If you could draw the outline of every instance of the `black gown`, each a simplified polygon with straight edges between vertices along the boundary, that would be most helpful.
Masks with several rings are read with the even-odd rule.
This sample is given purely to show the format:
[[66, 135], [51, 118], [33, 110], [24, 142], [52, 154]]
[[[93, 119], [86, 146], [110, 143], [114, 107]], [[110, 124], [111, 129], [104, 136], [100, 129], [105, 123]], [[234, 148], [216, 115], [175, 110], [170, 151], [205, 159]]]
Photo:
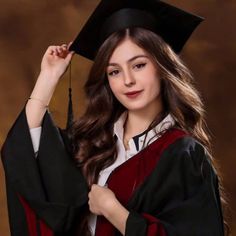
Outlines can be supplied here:
[[[147, 147], [118, 167], [111, 173], [107, 181], [107, 185], [115, 194], [117, 198], [130, 212], [126, 224], [126, 230], [125, 235], [130, 236], [224, 236], [222, 212], [218, 187], [218, 179], [207, 154], [203, 146], [193, 138], [181, 130], [172, 128]], [[77, 222], [83, 211], [88, 205], [88, 188], [85, 180], [70, 154], [69, 142], [63, 131], [56, 127], [48, 112], [44, 115], [38, 157], [35, 156], [24, 109], [23, 110], [10, 130], [3, 146], [1, 155], [5, 171], [11, 236], [40, 236], [75, 235]], [[95, 235], [99, 236], [122, 235], [103, 216], [98, 216]]]

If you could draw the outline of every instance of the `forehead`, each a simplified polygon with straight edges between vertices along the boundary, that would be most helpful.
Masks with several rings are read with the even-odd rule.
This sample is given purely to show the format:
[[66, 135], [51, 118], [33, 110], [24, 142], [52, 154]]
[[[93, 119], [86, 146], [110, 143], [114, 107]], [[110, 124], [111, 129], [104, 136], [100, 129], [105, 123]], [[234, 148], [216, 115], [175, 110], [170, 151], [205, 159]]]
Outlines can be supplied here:
[[129, 38], [125, 38], [115, 49], [112, 54], [110, 58], [109, 63], [117, 63], [126, 62], [133, 57], [137, 56], [138, 55], [143, 55], [148, 56], [148, 54], [144, 49], [140, 47], [136, 44]]

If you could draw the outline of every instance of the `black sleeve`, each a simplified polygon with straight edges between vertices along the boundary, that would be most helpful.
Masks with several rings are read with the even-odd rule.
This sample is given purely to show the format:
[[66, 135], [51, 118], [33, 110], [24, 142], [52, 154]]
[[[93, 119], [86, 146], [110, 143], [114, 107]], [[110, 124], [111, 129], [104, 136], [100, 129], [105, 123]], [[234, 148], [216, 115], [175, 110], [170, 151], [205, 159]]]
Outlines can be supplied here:
[[158, 164], [154, 172], [149, 176], [145, 182], [136, 193], [129, 206], [130, 212], [126, 224], [126, 236], [190, 236], [224, 236], [222, 212], [218, 187], [218, 178], [204, 147], [193, 139], [188, 137], [177, 141], [164, 151]]
[[35, 156], [25, 112], [25, 109], [23, 109], [8, 134], [1, 151], [1, 155], [6, 177], [6, 182], [9, 216], [10, 228], [13, 236], [26, 236], [27, 224], [29, 218], [23, 208], [26, 207], [32, 211], [37, 219], [42, 219], [54, 233], [69, 232], [80, 210], [87, 202], [88, 187], [84, 178], [74, 162], [68, 151], [65, 140], [65, 133], [63, 136], [61, 130], [56, 127], [49, 113], [46, 112], [43, 119], [39, 150], [37, 159]]

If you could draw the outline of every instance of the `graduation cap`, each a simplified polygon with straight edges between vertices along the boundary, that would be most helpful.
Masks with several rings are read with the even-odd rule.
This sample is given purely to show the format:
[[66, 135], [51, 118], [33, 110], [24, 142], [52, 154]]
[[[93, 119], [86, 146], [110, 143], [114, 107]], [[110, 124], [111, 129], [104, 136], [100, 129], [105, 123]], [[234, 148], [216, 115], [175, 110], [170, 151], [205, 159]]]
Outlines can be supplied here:
[[120, 30], [132, 27], [141, 27], [152, 31], [162, 37], [166, 43], [168, 43], [175, 52], [179, 53], [194, 30], [203, 19], [203, 18], [158, 0], [102, 0], [100, 2], [84, 26], [71, 45], [69, 50], [81, 55], [93, 61], [99, 48], [106, 39], [113, 33]]
[[203, 19], [203, 18], [158, 0], [102, 0], [96, 8], [78, 35], [73, 42], [69, 49], [91, 60], [94, 59], [99, 48], [102, 44], [112, 33], [130, 27], [141, 27], [152, 31], [162, 37], [172, 48], [177, 53], [179, 53], [194, 30]]

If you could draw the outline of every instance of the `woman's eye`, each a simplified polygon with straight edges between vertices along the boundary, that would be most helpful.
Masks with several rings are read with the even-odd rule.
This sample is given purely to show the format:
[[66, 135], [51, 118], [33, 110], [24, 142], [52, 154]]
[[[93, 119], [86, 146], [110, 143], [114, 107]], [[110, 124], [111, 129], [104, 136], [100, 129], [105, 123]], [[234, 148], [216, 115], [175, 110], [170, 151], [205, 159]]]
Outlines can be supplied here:
[[136, 65], [135, 64], [134, 68], [140, 69], [144, 67], [145, 67], [146, 63], [141, 63]]
[[118, 74], [119, 72], [119, 70], [114, 70], [110, 72], [108, 72], [109, 77], [110, 76], [114, 76]]

